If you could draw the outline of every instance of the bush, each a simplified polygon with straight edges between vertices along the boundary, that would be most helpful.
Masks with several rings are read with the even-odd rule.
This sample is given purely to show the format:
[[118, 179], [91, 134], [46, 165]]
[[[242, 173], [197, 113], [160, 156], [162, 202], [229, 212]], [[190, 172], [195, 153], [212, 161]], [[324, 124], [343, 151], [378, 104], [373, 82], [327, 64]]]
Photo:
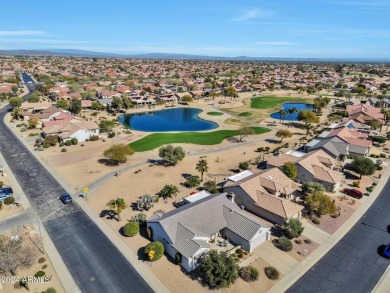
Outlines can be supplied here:
[[240, 248], [235, 251], [236, 252], [238, 257], [241, 258], [243, 258], [244, 254], [244, 250]]
[[380, 153], [379, 157], [380, 156], [382, 158], [386, 158], [387, 157], [385, 153]]
[[249, 163], [245, 161], [246, 162], [240, 162], [239, 165], [239, 169], [244, 170], [248, 170], [249, 168]]
[[124, 235], [128, 237], [132, 237], [138, 234], [139, 232], [139, 224], [135, 222], [129, 222], [123, 227], [123, 231]]
[[67, 152], [67, 149], [66, 148], [62, 148], [61, 151], [62, 152]]
[[3, 181], [0, 181], [0, 187], [1, 189], [4, 185]]
[[310, 239], [306, 239], [303, 241], [307, 244], [311, 244], [312, 243]]
[[302, 233], [304, 229], [303, 225], [302, 227], [302, 222], [298, 219], [294, 219], [294, 218], [287, 221], [285, 221], [281, 228], [284, 235], [285, 236], [290, 239], [299, 237]]
[[355, 187], [359, 188], [360, 186], [360, 181], [353, 181], [352, 183], [353, 187]]
[[97, 135], [92, 135], [89, 137], [89, 141], [95, 141], [99, 140], [99, 136]]
[[72, 138], [71, 141], [72, 146], [73, 145], [77, 145], [78, 141], [78, 139], [76, 138]]
[[46, 263], [45, 265], [42, 266], [42, 269], [46, 269], [48, 267]]
[[278, 239], [277, 244], [276, 246], [283, 251], [287, 252], [292, 250], [292, 242], [286, 237], [283, 236]]
[[369, 193], [364, 193], [364, 196], [369, 196]]
[[15, 202], [15, 198], [11, 196], [12, 197], [8, 197], [4, 199], [4, 204], [9, 205], [13, 204]]
[[279, 277], [279, 272], [276, 268], [272, 267], [266, 267], [264, 270], [267, 277], [272, 280], [277, 280]]
[[[144, 249], [144, 254], [147, 255], [148, 259], [151, 261], [156, 261], [160, 259], [163, 256], [164, 252], [164, 247], [162, 243], [157, 241], [156, 242], [152, 242], [147, 245], [146, 246]], [[149, 254], [152, 251], [154, 251], [154, 254], [152, 259], [150, 259]]]
[[367, 187], [366, 189], [370, 194], [373, 190], [373, 187], [371, 186], [369, 187]]
[[297, 239], [296, 238], [295, 243], [300, 244], [302, 244], [302, 240], [301, 239]]
[[43, 257], [42, 257], [38, 259], [38, 263], [43, 263], [47, 260]]
[[320, 220], [317, 218], [313, 218], [312, 221], [314, 224], [319, 225], [320, 224]]
[[144, 213], [140, 213], [136, 215], [131, 218], [131, 222], [134, 222], [140, 224], [144, 223], [146, 220], [146, 215]]
[[72, 144], [73, 143], [69, 140], [65, 142], [66, 147], [67, 146], [71, 146]]
[[57, 290], [55, 288], [51, 287], [47, 289], [43, 292], [46, 293], [57, 293]]
[[34, 277], [36, 277], [36, 278], [45, 276], [45, 272], [43, 271], [39, 271], [35, 273]]
[[176, 253], [175, 256], [175, 260], [176, 264], [180, 264], [181, 262], [182, 257], [180, 253]]
[[115, 135], [115, 132], [111, 132], [108, 134], [108, 138], [112, 138], [115, 137], [116, 133]]
[[249, 265], [249, 266], [244, 267], [239, 270], [239, 275], [244, 281], [248, 282], [252, 282], [258, 280], [259, 276], [259, 271], [254, 267]]

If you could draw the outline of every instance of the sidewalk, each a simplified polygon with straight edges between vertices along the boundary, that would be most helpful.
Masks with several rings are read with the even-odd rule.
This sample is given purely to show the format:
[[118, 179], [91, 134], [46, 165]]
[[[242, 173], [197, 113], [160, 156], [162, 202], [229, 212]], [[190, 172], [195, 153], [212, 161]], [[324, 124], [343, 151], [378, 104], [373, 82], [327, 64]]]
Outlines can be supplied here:
[[[276, 293], [285, 292], [319, 261], [324, 256], [340, 241], [367, 211], [379, 195], [386, 183], [390, 175], [390, 169], [388, 166], [374, 190], [367, 199], [360, 207], [338, 230], [322, 243], [320, 247], [318, 248], [310, 255], [295, 267], [293, 272], [287, 275], [276, 284], [269, 292], [272, 293]], [[389, 292], [388, 288], [386, 292]]]

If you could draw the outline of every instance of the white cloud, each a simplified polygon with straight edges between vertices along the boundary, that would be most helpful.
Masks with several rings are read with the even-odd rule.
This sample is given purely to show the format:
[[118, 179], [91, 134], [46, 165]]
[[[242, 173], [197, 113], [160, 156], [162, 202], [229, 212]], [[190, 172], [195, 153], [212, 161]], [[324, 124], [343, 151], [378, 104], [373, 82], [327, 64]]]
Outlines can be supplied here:
[[246, 11], [241, 15], [237, 17], [233, 18], [233, 21], [238, 22], [249, 20], [257, 17], [264, 16], [269, 16], [273, 14], [273, 12], [271, 11], [267, 11], [259, 9], [251, 9], [253, 10], [248, 10]]
[[14, 39], [10, 38], [8, 39], [0, 39], [0, 43], [6, 42], [7, 43], [23, 43], [27, 44], [32, 43], [55, 44], [82, 44], [89, 43], [88, 41], [68, 40], [48, 39]]
[[13, 31], [0, 31], [0, 36], [23, 36], [42, 35], [46, 33], [42, 31], [22, 30], [15, 30]]
[[268, 45], [273, 46], [271, 45], [283, 46], [296, 45], [296, 43], [291, 42], [275, 41], [269, 41], [267, 42], [255, 42], [256, 45]]

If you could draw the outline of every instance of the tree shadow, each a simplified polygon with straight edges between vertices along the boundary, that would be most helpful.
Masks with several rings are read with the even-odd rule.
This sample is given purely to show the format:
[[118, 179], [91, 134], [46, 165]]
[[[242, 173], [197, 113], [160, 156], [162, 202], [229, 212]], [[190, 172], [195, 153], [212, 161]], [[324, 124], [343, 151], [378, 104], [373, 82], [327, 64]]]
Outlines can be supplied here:
[[97, 160], [100, 164], [104, 164], [106, 166], [118, 166], [118, 163], [117, 163], [105, 158], [102, 158]]
[[148, 158], [147, 163], [155, 165], [162, 165], [163, 161], [164, 160], [153, 159], [149, 159]]
[[186, 178], [186, 180], [192, 176], [191, 174], [187, 173], [182, 173], [181, 175], [185, 180]]
[[[236, 137], [231, 137], [227, 138], [227, 141], [232, 143], [236, 143], [240, 142], [238, 138]], [[245, 142], [243, 141], [245, 140], [241, 141], [241, 142]]]
[[110, 210], [102, 210], [99, 216], [102, 218], [106, 217], [104, 218], [111, 220], [113, 220], [111, 219], [117, 220], [116, 215], [116, 213], [114, 211]]
[[275, 144], [279, 144], [282, 142], [280, 140], [272, 139], [266, 139], [265, 141], [269, 143]]

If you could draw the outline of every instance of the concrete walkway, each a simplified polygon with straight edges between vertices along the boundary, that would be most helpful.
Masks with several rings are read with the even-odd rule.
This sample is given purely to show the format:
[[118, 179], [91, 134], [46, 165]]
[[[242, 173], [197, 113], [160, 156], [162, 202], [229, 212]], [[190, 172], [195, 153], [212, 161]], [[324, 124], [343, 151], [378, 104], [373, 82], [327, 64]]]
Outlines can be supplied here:
[[261, 258], [268, 263], [274, 267], [279, 270], [279, 272], [285, 275], [289, 273], [297, 266], [299, 262], [295, 259], [285, 252], [283, 252], [277, 248], [269, 241], [262, 244], [253, 251], [253, 255], [244, 261], [242, 262], [241, 266], [246, 266], [259, 258]]
[[[361, 204], [360, 208], [338, 229], [335, 233], [331, 235], [310, 255], [296, 266], [293, 271], [280, 280], [269, 292], [272, 293], [276, 293], [285, 292], [307, 272], [339, 242], [359, 220], [367, 211], [377, 198], [387, 182], [390, 175], [390, 168], [387, 167], [376, 187], [365, 202]], [[389, 290], [385, 291], [389, 293]]]
[[330, 236], [331, 235], [324, 231], [319, 228], [312, 225], [305, 221], [302, 221], [302, 222], [304, 229], [303, 233], [301, 234], [303, 235], [320, 244], [320, 245], [326, 241]]

